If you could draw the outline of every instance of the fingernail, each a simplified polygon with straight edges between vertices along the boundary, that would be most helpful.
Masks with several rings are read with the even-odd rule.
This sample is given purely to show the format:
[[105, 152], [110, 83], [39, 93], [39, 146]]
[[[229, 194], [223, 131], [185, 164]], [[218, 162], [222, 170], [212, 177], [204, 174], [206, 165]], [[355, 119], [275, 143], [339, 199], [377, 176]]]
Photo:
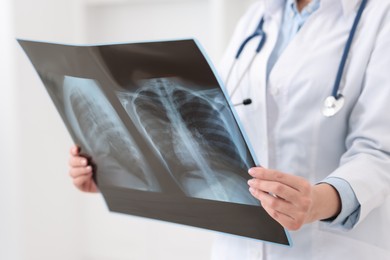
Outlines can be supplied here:
[[88, 171], [92, 171], [92, 167], [91, 166], [87, 166], [86, 168]]
[[249, 189], [250, 193], [254, 193], [255, 191], [255, 189], [251, 187]]
[[249, 179], [247, 183], [249, 184], [247, 185], [252, 185], [254, 181], [255, 180], [251, 179], [250, 180]]
[[83, 159], [81, 161], [82, 166], [83, 165], [87, 165], [87, 160]]
[[250, 168], [248, 171], [248, 172], [251, 176], [254, 172], [254, 168]]

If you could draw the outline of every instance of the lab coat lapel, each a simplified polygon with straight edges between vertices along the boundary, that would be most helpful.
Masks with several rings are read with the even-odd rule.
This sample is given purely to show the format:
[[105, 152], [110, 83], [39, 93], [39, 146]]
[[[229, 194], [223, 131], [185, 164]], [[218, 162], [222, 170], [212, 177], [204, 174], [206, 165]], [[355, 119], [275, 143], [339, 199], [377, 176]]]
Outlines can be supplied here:
[[266, 19], [273, 16], [276, 13], [282, 8], [286, 0], [265, 0], [265, 9], [264, 13], [265, 19]]
[[321, 0], [321, 8], [324, 8], [330, 5], [336, 4], [340, 4], [341, 7], [344, 15], [348, 15], [357, 10], [358, 7], [362, 0]]
[[[269, 147], [267, 119], [267, 99], [266, 95], [267, 89], [267, 75], [266, 71], [267, 61], [276, 43], [283, 13], [283, 7], [286, 0], [266, 0], [265, 3], [264, 17], [265, 21], [263, 28], [266, 34], [266, 43], [261, 52], [254, 61], [250, 74], [252, 85], [254, 89], [255, 97], [258, 101], [258, 111], [261, 111], [256, 119], [258, 126], [256, 127], [261, 127], [260, 136], [261, 137], [256, 139], [261, 141], [255, 145], [260, 151], [261, 158], [259, 158], [261, 166], [269, 167]], [[258, 77], [260, 73], [261, 77]]]
[[358, 3], [359, 4], [363, 1], [361, 0], [341, 0], [341, 2], [343, 9], [345, 15], [349, 15], [352, 12], [356, 11], [358, 7]]

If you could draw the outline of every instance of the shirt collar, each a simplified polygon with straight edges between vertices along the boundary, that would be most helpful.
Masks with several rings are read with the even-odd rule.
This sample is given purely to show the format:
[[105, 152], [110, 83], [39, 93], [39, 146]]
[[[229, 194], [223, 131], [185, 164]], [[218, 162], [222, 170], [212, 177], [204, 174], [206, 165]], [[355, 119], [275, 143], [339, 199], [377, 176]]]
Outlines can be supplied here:
[[286, 11], [293, 12], [295, 16], [296, 15], [300, 16], [307, 17], [317, 10], [320, 5], [321, 0], [312, 0], [300, 13], [298, 10], [297, 3], [296, 5], [296, 0], [286, 0]]

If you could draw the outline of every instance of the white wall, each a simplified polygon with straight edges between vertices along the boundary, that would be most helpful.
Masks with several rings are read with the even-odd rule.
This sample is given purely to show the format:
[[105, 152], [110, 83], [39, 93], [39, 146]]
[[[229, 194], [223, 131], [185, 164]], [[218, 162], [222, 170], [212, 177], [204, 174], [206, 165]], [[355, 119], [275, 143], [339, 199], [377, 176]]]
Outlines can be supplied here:
[[114, 1], [110, 0], [88, 0], [84, 6], [85, 20], [84, 35], [85, 41], [93, 43], [100, 42], [128, 42], [151, 40], [183, 38], [198, 38], [214, 61], [217, 62], [221, 56], [231, 35], [237, 21], [242, 14], [253, 0], [118, 0]]
[[15, 37], [55, 42], [78, 43], [135, 41], [190, 37], [199, 38], [215, 61], [219, 58], [236, 21], [251, 0], [33, 0], [0, 0], [1, 35], [0, 48], [1, 52], [0, 141], [1, 178], [0, 183], [0, 259], [11, 260], [77, 260], [172, 259], [207, 259], [211, 248], [213, 233], [204, 230], [108, 212], [101, 196], [81, 193], [73, 187], [67, 174], [68, 150], [72, 142], [66, 130], [36, 73], [24, 54], [14, 41]]
[[[19, 223], [16, 225], [22, 230], [18, 247], [19, 256], [7, 259], [34, 260], [59, 259], [60, 260], [79, 259], [82, 252], [82, 205], [78, 200], [82, 197], [70, 184], [67, 174], [67, 151], [71, 141], [62, 123], [36, 73], [20, 48], [14, 43], [17, 50], [14, 56], [16, 70], [15, 85], [13, 89], [16, 100], [17, 113], [16, 117], [18, 128], [17, 164], [19, 168], [17, 174], [20, 181], [14, 184], [18, 191], [21, 206]], [[14, 21], [15, 35], [20, 38], [65, 42], [77, 42], [78, 6], [76, 1], [42, 0], [13, 0], [14, 6]]]
[[1, 81], [0, 86], [0, 183], [0, 259], [13, 259], [13, 257], [20, 259], [17, 252], [18, 246], [20, 239], [20, 230], [18, 227], [20, 216], [21, 202], [18, 192], [19, 188], [15, 186], [19, 181], [18, 177], [15, 173], [17, 172], [16, 161], [17, 132], [18, 128], [15, 121], [16, 113], [15, 99], [13, 87], [15, 86], [14, 81], [14, 66], [13, 57], [15, 49], [13, 40], [12, 5], [11, 0], [0, 0], [0, 77]]

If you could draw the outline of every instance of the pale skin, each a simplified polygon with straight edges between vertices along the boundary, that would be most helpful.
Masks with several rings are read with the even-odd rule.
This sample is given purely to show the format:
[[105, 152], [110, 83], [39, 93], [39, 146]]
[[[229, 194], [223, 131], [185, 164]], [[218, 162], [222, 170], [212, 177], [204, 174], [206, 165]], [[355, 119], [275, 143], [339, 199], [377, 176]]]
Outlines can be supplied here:
[[[251, 178], [248, 182], [250, 193], [261, 202], [262, 206], [268, 213], [273, 218], [288, 230], [299, 230], [303, 225], [320, 220], [327, 219], [337, 216], [341, 209], [341, 203], [339, 195], [336, 189], [331, 185], [324, 183], [313, 185], [304, 178], [285, 173], [275, 170], [259, 167], [255, 167], [248, 170]], [[73, 180], [74, 185], [80, 190], [86, 192], [99, 192], [98, 188], [92, 178], [93, 171], [92, 166], [88, 165], [88, 160], [79, 154], [79, 147], [73, 146], [70, 151], [69, 169], [69, 174]], [[299, 12], [312, 1], [312, 0], [298, 0], [297, 5]]]
[[331, 218], [337, 216], [341, 209], [341, 204], [338, 192], [333, 186], [323, 183], [316, 185], [312, 185], [305, 179], [301, 177], [288, 174], [279, 171], [258, 167], [249, 169], [249, 173], [253, 178], [248, 181], [249, 189], [252, 195], [260, 201], [263, 207], [268, 213], [273, 218], [288, 230], [298, 230], [305, 224], [320, 220]]
[[94, 181], [92, 177], [93, 173], [93, 169], [91, 165], [88, 165], [88, 160], [84, 157], [79, 154], [80, 150], [77, 146], [73, 146], [70, 150], [69, 168], [69, 174], [73, 181], [73, 184], [80, 190], [86, 192], [90, 192], [94, 193], [99, 192], [98, 188]]
[[309, 4], [312, 0], [299, 0], [295, 1], [297, 2], [297, 8], [299, 12], [302, 11], [303, 8]]

